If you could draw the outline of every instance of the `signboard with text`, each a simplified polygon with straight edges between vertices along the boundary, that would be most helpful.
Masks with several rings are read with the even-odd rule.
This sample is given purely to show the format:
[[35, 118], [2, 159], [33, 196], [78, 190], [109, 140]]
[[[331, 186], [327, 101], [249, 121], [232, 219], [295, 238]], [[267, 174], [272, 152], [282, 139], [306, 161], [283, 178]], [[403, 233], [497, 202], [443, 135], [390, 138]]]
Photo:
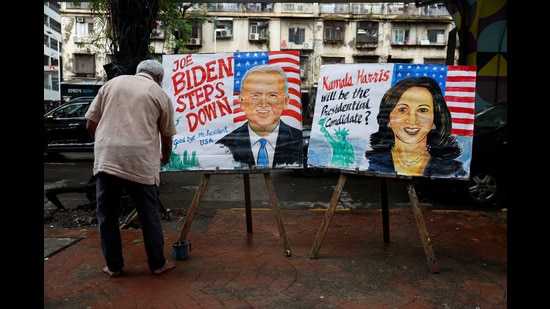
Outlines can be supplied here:
[[453, 66], [422, 64], [384, 63], [365, 63], [360, 64], [334, 64], [321, 66], [309, 147], [307, 157], [307, 164], [311, 166], [367, 172], [376, 175], [422, 176], [436, 178], [469, 178], [475, 106], [476, 66]]
[[[281, 67], [286, 75], [288, 94], [271, 94], [274, 98], [287, 99], [281, 115], [275, 118], [280, 117], [281, 124], [276, 127], [275, 133], [265, 137], [271, 145], [270, 153], [272, 156], [285, 128], [293, 132], [300, 131], [299, 135], [291, 136], [301, 141], [301, 127], [302, 123], [300, 86], [300, 59], [298, 51], [272, 52], [262, 51], [230, 53], [163, 55], [162, 61], [165, 73], [162, 84], [163, 88], [173, 101], [177, 133], [173, 138], [173, 142], [171, 162], [160, 169], [164, 171], [195, 170], [232, 170], [257, 168], [255, 163], [244, 162], [225, 145], [220, 143], [221, 139], [236, 131], [243, 132], [254, 131], [247, 126], [252, 113], [245, 112], [245, 107], [260, 106], [265, 116], [273, 114], [278, 103], [260, 103], [259, 99], [251, 103], [252, 94], [244, 98], [241, 92], [241, 81], [246, 72], [253, 67], [265, 65]], [[238, 138], [231, 140], [237, 145], [244, 145], [240, 151], [245, 155], [255, 159], [257, 155], [255, 139], [260, 136], [240, 134]], [[300, 162], [281, 164], [272, 158], [270, 168], [300, 168], [304, 165], [301, 146], [299, 150]], [[257, 96], [265, 99], [268, 94], [258, 91]], [[244, 148], [250, 149], [244, 152]]]

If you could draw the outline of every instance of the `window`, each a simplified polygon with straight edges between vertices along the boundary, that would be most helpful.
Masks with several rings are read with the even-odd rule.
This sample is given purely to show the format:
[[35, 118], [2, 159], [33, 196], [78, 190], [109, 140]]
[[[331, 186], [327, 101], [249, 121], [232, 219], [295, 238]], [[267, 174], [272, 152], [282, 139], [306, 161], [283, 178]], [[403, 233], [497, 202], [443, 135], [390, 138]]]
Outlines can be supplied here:
[[322, 57], [322, 64], [341, 64], [345, 63], [344, 58], [342, 57]]
[[365, 21], [361, 21], [357, 23], [356, 42], [356, 47], [360, 48], [377, 47], [378, 39], [378, 23], [376, 22]]
[[240, 11], [239, 6], [240, 8], [240, 3], [209, 3], [208, 6], [208, 11], [213, 12], [238, 12]]
[[348, 13], [349, 11], [349, 5], [346, 3], [335, 3], [334, 10], [335, 13]]
[[268, 30], [268, 21], [266, 20], [254, 20], [250, 22], [249, 27], [249, 33], [252, 34], [258, 34], [258, 39], [260, 39], [265, 40], [267, 36]]
[[246, 9], [249, 13], [256, 12], [254, 13], [267, 12], [272, 12], [273, 10], [273, 3], [247, 3], [245, 5]]
[[75, 65], [74, 68], [74, 72], [77, 76], [82, 77], [95, 77], [95, 59], [94, 55], [84, 54], [74, 54], [74, 61]]
[[199, 23], [193, 22], [195, 23], [191, 23], [191, 31], [190, 36], [191, 38], [195, 38], [197, 39], [201, 37], [201, 33], [202, 27], [200, 26], [203, 26]]
[[313, 4], [311, 3], [282, 3], [282, 8], [281, 13], [313, 13]]
[[58, 59], [57, 57], [49, 57], [50, 59], [50, 66], [59, 66]]
[[387, 60], [387, 63], [413, 63], [412, 59], [400, 58], [392, 58], [390, 54]]
[[342, 22], [325, 22], [324, 27], [324, 41], [327, 42], [342, 42], [344, 39], [345, 24]]
[[355, 56], [355, 63], [376, 63], [380, 62], [378, 56]]
[[90, 9], [90, 5], [89, 1], [83, 2], [85, 1], [67, 1], [66, 8], [69, 9]]
[[384, 7], [388, 4], [386, 3], [353, 3], [353, 14], [384, 14]]
[[430, 43], [445, 43], [445, 31], [443, 30], [428, 30], [428, 39]]
[[77, 103], [74, 103], [59, 109], [52, 114], [53, 118], [73, 118], [84, 117], [86, 112], [90, 105], [89, 102], [81, 102]]
[[346, 14], [350, 12], [349, 5], [348, 3], [322, 3], [320, 8], [320, 12], [324, 14]]
[[55, 91], [59, 91], [59, 80], [58, 75], [53, 75], [51, 76], [52, 80], [52, 90]]
[[45, 2], [44, 5], [46, 7], [48, 7], [54, 11], [54, 12], [59, 13], [60, 11], [60, 6], [59, 2]]
[[198, 46], [202, 45], [202, 39], [201, 41], [202, 35], [201, 37], [202, 29], [201, 24], [193, 23], [191, 29], [189, 42], [186, 44], [189, 46]]
[[407, 29], [393, 29], [392, 32], [392, 44], [410, 44], [409, 34], [409, 30]]
[[49, 20], [49, 24], [50, 28], [55, 31], [61, 33], [61, 23], [51, 18]]
[[289, 28], [288, 41], [288, 42], [292, 42], [296, 44], [302, 44], [305, 40], [305, 29], [303, 28], [299, 28], [296, 26], [292, 28]]
[[76, 35], [93, 35], [94, 33], [94, 29], [93, 18], [91, 17], [76, 17], [75, 32]]
[[217, 21], [216, 26], [216, 39], [231, 39], [233, 35], [233, 25], [232, 21]]
[[162, 22], [160, 21], [156, 21], [155, 27], [152, 30], [150, 38], [153, 39], [164, 39], [164, 31], [162, 28]]

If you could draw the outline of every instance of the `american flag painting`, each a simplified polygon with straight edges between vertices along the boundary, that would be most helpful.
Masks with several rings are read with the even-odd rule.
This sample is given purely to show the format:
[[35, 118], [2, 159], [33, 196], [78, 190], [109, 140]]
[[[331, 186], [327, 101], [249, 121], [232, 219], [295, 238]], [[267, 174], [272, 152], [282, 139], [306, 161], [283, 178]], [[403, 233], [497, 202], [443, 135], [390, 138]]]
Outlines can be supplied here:
[[[290, 103], [287, 109], [283, 112], [282, 116], [288, 124], [301, 129], [302, 118], [301, 111], [301, 90], [300, 67], [300, 53], [297, 51], [260, 51], [258, 52], [242, 52], [234, 53], [234, 89], [237, 95], [240, 90], [240, 84], [242, 78], [248, 69], [257, 65], [269, 64], [281, 66], [287, 75], [287, 79], [289, 86]], [[243, 110], [240, 107], [238, 101], [234, 100], [234, 123], [240, 123], [247, 120]]]
[[437, 81], [442, 91], [452, 116], [452, 130], [451, 134], [456, 135], [472, 136], [474, 128], [475, 100], [475, 92], [476, 70], [476, 66], [453, 66], [422, 64], [396, 64], [394, 68], [394, 75], [393, 83], [401, 79], [409, 77], [418, 77], [423, 76], [430, 77]]

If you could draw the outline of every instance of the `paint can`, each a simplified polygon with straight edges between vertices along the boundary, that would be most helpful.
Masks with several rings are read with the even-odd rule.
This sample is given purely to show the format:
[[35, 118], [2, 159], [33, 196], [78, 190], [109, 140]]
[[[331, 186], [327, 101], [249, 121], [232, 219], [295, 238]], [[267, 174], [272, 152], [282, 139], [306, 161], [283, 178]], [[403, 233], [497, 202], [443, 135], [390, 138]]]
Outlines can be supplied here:
[[178, 260], [184, 260], [188, 258], [188, 251], [191, 251], [191, 242], [189, 241], [186, 241], [182, 242], [176, 242], [172, 244], [173, 250], [173, 259]]

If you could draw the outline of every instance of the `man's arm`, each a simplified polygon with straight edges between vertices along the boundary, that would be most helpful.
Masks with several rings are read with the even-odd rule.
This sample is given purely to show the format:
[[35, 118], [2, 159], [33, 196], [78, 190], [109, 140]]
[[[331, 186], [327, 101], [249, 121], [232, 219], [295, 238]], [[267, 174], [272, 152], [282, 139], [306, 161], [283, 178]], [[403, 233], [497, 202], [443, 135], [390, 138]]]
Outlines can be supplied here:
[[93, 138], [95, 138], [95, 134], [97, 127], [98, 123], [89, 119], [87, 119], [86, 125], [86, 129], [89, 135]]
[[170, 161], [170, 157], [172, 149], [172, 136], [162, 136], [161, 134], [161, 161], [162, 165], [167, 165]]

